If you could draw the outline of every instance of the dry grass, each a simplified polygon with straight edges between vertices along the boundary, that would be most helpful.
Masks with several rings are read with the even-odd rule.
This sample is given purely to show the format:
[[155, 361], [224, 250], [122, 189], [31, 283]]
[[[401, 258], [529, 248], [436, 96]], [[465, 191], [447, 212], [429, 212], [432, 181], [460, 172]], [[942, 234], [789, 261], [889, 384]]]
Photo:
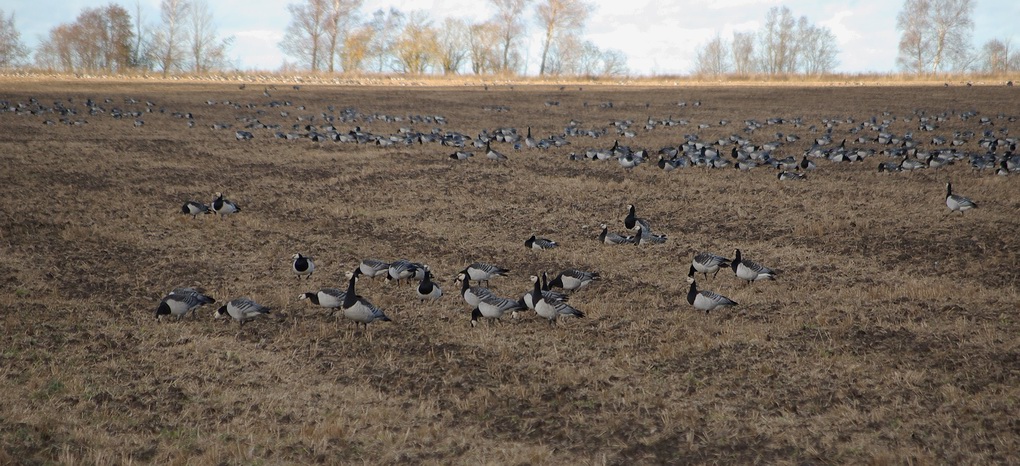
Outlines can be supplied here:
[[[699, 133], [708, 141], [739, 132], [744, 118], [865, 119], [884, 111], [901, 118], [915, 111], [1020, 115], [1015, 91], [1004, 87], [784, 87], [589, 88], [560, 91], [557, 86], [504, 88], [279, 88], [271, 99], [234, 85], [16, 81], [5, 85], [0, 100], [43, 102], [112, 98], [108, 108], [146, 109], [122, 103], [127, 96], [157, 104], [140, 129], [104, 114], [79, 127], [41, 124], [60, 116], [0, 114], [3, 202], [0, 212], [0, 382], [0, 463], [418, 463], [517, 464], [768, 463], [979, 464], [1020, 462], [1020, 376], [1018, 240], [1020, 185], [958, 164], [943, 171], [883, 176], [875, 173], [878, 157], [859, 165], [825, 163], [804, 183], [779, 183], [770, 169], [662, 172], [650, 164], [626, 173], [614, 163], [569, 162], [567, 152], [612, 145], [612, 138], [572, 140], [572, 147], [544, 152], [512, 151], [509, 163], [453, 162], [439, 145], [382, 148], [273, 139], [266, 129], [246, 144], [208, 126], [256, 112], [204, 101], [255, 103], [290, 100], [289, 119], [270, 108], [260, 120], [290, 126], [297, 115], [319, 115], [329, 105], [388, 115], [437, 114], [448, 117], [447, 129], [474, 135], [483, 128], [531, 126], [538, 136], [560, 131], [571, 118], [599, 128], [616, 119], [686, 117], [693, 125], [643, 132], [629, 144], [654, 150], [678, 143], [702, 121], [713, 126]], [[474, 329], [450, 278], [475, 259], [513, 268], [512, 276], [492, 282], [500, 295], [520, 295], [531, 273], [571, 267], [599, 270], [606, 279], [571, 298], [589, 317], [550, 328], [533, 316]], [[411, 290], [377, 282], [359, 288], [395, 321], [371, 326], [371, 340], [293, 297], [312, 288], [343, 285], [343, 273], [364, 257], [423, 260], [442, 278], [447, 296], [436, 304], [419, 305]], [[784, 271], [779, 280], [747, 287], [727, 273], [699, 284], [739, 301], [740, 306], [705, 316], [686, 304], [684, 274], [692, 254], [700, 249], [730, 255], [737, 246], [749, 257]], [[181, 285], [204, 286], [221, 302], [244, 294], [273, 307], [273, 317], [238, 328], [212, 319], [208, 307], [193, 321], [156, 323], [151, 315], [162, 293]], [[628, 202], [671, 239], [658, 247], [608, 247], [593, 241], [603, 221], [620, 230]], [[245, 210], [230, 220], [183, 219], [176, 211], [185, 199], [208, 200], [222, 190]], [[944, 219], [944, 180], [982, 208]], [[314, 256], [320, 268], [309, 282], [298, 282], [289, 271], [289, 256], [298, 251]], [[779, 131], [805, 137], [781, 151], [799, 156], [814, 135], [785, 124], [751, 135], [760, 144]], [[524, 249], [523, 240], [533, 233], [553, 237], [563, 246], [543, 253]], [[981, 129], [976, 121], [951, 117], [935, 134]], [[375, 133], [393, 133], [400, 125], [377, 122], [361, 125]], [[173, 111], [193, 111], [197, 125], [191, 130]], [[890, 129], [928, 137], [901, 119]], [[676, 107], [678, 100], [701, 100], [701, 107]], [[511, 107], [502, 114], [482, 110], [494, 104]], [[611, 110], [582, 103], [613, 101]]]

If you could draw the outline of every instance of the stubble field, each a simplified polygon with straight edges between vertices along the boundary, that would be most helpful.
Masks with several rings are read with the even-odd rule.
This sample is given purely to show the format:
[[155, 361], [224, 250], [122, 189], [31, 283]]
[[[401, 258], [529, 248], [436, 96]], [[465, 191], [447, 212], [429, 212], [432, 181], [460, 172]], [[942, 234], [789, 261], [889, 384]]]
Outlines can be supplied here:
[[[312, 86], [238, 89], [237, 85], [11, 81], [3, 83], [0, 99], [23, 110], [0, 112], [0, 388], [0, 463], [282, 464], [287, 463], [635, 464], [663, 463], [1008, 464], [1020, 463], [1020, 238], [1020, 187], [1016, 177], [972, 170], [965, 159], [943, 169], [880, 175], [881, 154], [850, 164], [818, 159], [806, 182], [779, 181], [770, 167], [745, 171], [692, 167], [666, 172], [655, 166], [655, 151], [697, 133], [704, 142], [741, 134], [757, 144], [773, 141], [777, 132], [802, 136], [773, 154], [800, 158], [831, 119], [834, 143], [849, 137], [848, 148], [884, 149], [849, 130], [874, 116], [898, 136], [910, 131], [925, 149], [933, 136], [976, 131], [959, 150], [981, 153], [981, 131], [1019, 127], [1020, 99], [1013, 87], [702, 87], [518, 86], [409, 88]], [[587, 316], [550, 326], [532, 313], [473, 329], [453, 277], [475, 260], [512, 269], [490, 285], [500, 296], [520, 297], [533, 273], [574, 268], [601, 272], [602, 280], [570, 297]], [[276, 139], [274, 131], [297, 132], [291, 125], [323, 125], [322, 113], [336, 115], [353, 108], [359, 119], [333, 122], [340, 134], [360, 128], [387, 137], [403, 127], [477, 134], [484, 129], [531, 127], [536, 138], [562, 133], [570, 121], [609, 133], [599, 138], [569, 137], [570, 146], [540, 150], [493, 144], [509, 161], [487, 161], [481, 148], [467, 161], [450, 160], [453, 148], [433, 143], [391, 146]], [[346, 288], [345, 276], [363, 257], [428, 263], [446, 293], [439, 302], [421, 304], [410, 286], [363, 280], [357, 290], [394, 319], [352, 334], [350, 323], [295, 297], [322, 287]], [[737, 247], [749, 258], [781, 271], [777, 280], [746, 286], [727, 270], [697, 284], [741, 303], [706, 315], [687, 304], [687, 268], [698, 250], [732, 256]], [[663, 245], [611, 246], [598, 243], [599, 223], [621, 233], [628, 203], [670, 239]], [[152, 313], [165, 293], [178, 286], [201, 286], [218, 301], [185, 320], [157, 322]], [[627, 171], [615, 161], [570, 161], [568, 153], [613, 146], [613, 140], [652, 152], [652, 161]], [[242, 295], [271, 306], [272, 315], [244, 326], [211, 318], [216, 306]], [[208, 203], [219, 190], [243, 209], [228, 219], [182, 216], [179, 206], [189, 198]], [[945, 181], [980, 207], [946, 217]], [[319, 268], [309, 280], [298, 280], [289, 268], [295, 252], [313, 256]], [[532, 233], [557, 240], [560, 248], [533, 252], [522, 244]], [[251, 129], [253, 140], [234, 140], [246, 116], [281, 129]], [[648, 117], [686, 119], [689, 125], [643, 129]], [[917, 112], [944, 117], [933, 132], [919, 132]], [[632, 119], [635, 138], [616, 136], [612, 121]], [[142, 127], [110, 115], [113, 109], [141, 112]], [[786, 119], [746, 134], [744, 120]], [[55, 104], [77, 110], [75, 115], [28, 112]], [[407, 121], [409, 115], [441, 115], [447, 123]], [[91, 116], [84, 103], [90, 97], [105, 111]], [[193, 128], [175, 112], [192, 112]]]

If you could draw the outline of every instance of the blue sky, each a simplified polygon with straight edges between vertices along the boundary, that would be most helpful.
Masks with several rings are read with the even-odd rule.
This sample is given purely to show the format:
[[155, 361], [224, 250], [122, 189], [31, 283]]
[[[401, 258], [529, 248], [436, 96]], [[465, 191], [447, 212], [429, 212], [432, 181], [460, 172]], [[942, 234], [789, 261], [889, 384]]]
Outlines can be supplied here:
[[[894, 72], [899, 34], [894, 27], [903, 1], [877, 0], [819, 1], [805, 0], [716, 0], [704, 1], [682, 0], [594, 0], [595, 9], [584, 34], [599, 47], [620, 49], [628, 56], [628, 66], [633, 75], [685, 74], [690, 73], [697, 48], [718, 34], [727, 39], [735, 31], [755, 31], [761, 27], [768, 9], [774, 6], [788, 6], [796, 17], [805, 16], [814, 24], [829, 27], [836, 36], [841, 50], [837, 72]], [[285, 59], [277, 45], [290, 18], [284, 0], [208, 0], [222, 35], [235, 37], [230, 54], [241, 69], [277, 70]], [[54, 25], [73, 21], [83, 8], [107, 5], [112, 1], [80, 0], [3, 0], [1, 8], [7, 15], [13, 10], [24, 42], [32, 48]], [[1020, 13], [1020, 2], [1013, 0], [976, 0], [974, 42], [977, 46], [992, 38], [1010, 39], [1014, 47], [1020, 47], [1020, 32], [1016, 26]], [[377, 9], [395, 7], [403, 11], [427, 10], [438, 20], [450, 16], [480, 21], [493, 15], [488, 3], [478, 0], [366, 0], [362, 10], [366, 16]], [[541, 42], [536, 25], [529, 23], [531, 34], [526, 40], [529, 74], [536, 74]], [[154, 24], [158, 19], [159, 0], [137, 0], [141, 3], [143, 20]], [[115, 0], [134, 15], [136, 0]]]

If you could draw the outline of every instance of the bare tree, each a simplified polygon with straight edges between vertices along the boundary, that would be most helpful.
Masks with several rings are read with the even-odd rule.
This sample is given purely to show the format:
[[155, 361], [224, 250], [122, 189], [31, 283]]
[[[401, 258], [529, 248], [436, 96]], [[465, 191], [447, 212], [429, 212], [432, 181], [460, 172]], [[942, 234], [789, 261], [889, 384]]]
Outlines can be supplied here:
[[794, 72], [796, 68], [796, 27], [797, 23], [788, 7], [771, 7], [766, 16], [765, 25], [759, 35], [761, 48], [759, 48], [761, 68], [764, 73], [771, 75], [775, 75]]
[[472, 66], [472, 73], [479, 74], [493, 73], [499, 70], [500, 66], [499, 50], [500, 36], [498, 25], [491, 21], [475, 24], [469, 26], [469, 49]]
[[798, 51], [799, 59], [803, 72], [810, 75], [818, 75], [831, 72], [836, 67], [838, 50], [835, 35], [826, 27], [821, 27], [809, 25], [799, 31], [800, 35], [798, 41], [799, 47]]
[[152, 63], [152, 56], [150, 34], [150, 30], [145, 26], [142, 11], [141, 0], [136, 0], [135, 7], [134, 28], [134, 45], [132, 51], [131, 66], [143, 70], [150, 70]]
[[505, 73], [512, 73], [516, 71], [520, 57], [518, 40], [525, 32], [525, 25], [523, 19], [523, 14], [530, 0], [488, 0], [498, 10], [491, 21], [497, 26], [499, 32], [501, 51], [501, 59], [499, 71]]
[[156, 55], [156, 61], [162, 71], [164, 78], [174, 69], [180, 69], [184, 68], [184, 62], [187, 36], [186, 31], [186, 21], [191, 8], [187, 0], [162, 0], [160, 10], [161, 23], [157, 27], [153, 42]]
[[371, 60], [375, 61], [377, 72], [383, 73], [388, 67], [392, 69], [394, 60], [393, 51], [394, 45], [398, 38], [398, 32], [402, 30], [406, 15], [398, 9], [392, 7], [388, 10], [376, 10], [370, 23], [374, 29], [369, 47], [369, 55]]
[[1010, 40], [992, 39], [984, 44], [981, 49], [979, 69], [984, 72], [989, 73], [1003, 73], [1016, 71], [1020, 71], [1020, 53], [1013, 48]]
[[469, 26], [463, 19], [449, 17], [444, 19], [443, 23], [437, 32], [437, 58], [444, 74], [457, 74], [469, 54]]
[[613, 77], [626, 75], [628, 73], [627, 64], [627, 57], [622, 51], [615, 49], [607, 49], [601, 53], [601, 61], [602, 65], [601, 74], [608, 77]]
[[730, 71], [729, 52], [727, 45], [718, 34], [703, 46], [698, 49], [695, 62], [695, 74], [706, 76], [717, 76], [725, 74]]
[[364, 0], [329, 0], [328, 11], [325, 20], [323, 30], [326, 47], [326, 58], [327, 68], [330, 73], [335, 72], [335, 64], [341, 53], [340, 49], [345, 43], [348, 32], [351, 28], [357, 10], [361, 8]]
[[897, 61], [902, 69], [916, 74], [937, 73], [946, 69], [948, 65], [955, 65], [957, 69], [965, 68], [973, 58], [969, 53], [970, 34], [973, 28], [972, 14], [974, 7], [974, 0], [905, 0], [904, 6], [897, 17], [897, 27], [901, 32], [901, 36]]
[[593, 6], [589, 3], [582, 0], [541, 0], [536, 7], [536, 19], [544, 31], [542, 54], [539, 75], [545, 75], [547, 71], [547, 64], [550, 51], [556, 41], [576, 34], [582, 29], [588, 17], [593, 10]]
[[232, 42], [232, 37], [221, 39], [217, 37], [216, 28], [211, 10], [206, 0], [193, 0], [190, 18], [190, 37], [188, 42], [192, 67], [195, 73], [203, 73], [222, 67], [227, 63], [226, 50]]
[[15, 28], [15, 19], [14, 12], [11, 12], [9, 16], [5, 16], [3, 10], [0, 8], [0, 68], [5, 68], [15, 66], [21, 63], [28, 55], [28, 50], [25, 45], [21, 42], [19, 31]]
[[118, 5], [112, 4], [105, 7], [84, 9], [79, 15], [74, 23], [57, 26], [51, 30], [49, 35], [40, 45], [36, 53], [36, 61], [41, 67], [60, 68], [66, 71], [91, 71], [122, 72], [131, 66], [133, 36], [130, 16], [126, 10]]
[[305, 0], [305, 3], [294, 3], [286, 5], [292, 17], [283, 38], [279, 45], [280, 49], [286, 54], [297, 59], [305, 66], [313, 72], [318, 71], [325, 60], [325, 26], [329, 8], [328, 0]]
[[436, 60], [438, 45], [437, 33], [431, 23], [428, 13], [423, 10], [417, 10], [409, 13], [406, 17], [403, 28], [394, 44], [394, 53], [402, 73], [419, 74], [424, 74]]
[[755, 61], [754, 34], [750, 32], [734, 32], [733, 34], [731, 50], [732, 54], [733, 72], [737, 75], [742, 76], [746, 76], [755, 72]]

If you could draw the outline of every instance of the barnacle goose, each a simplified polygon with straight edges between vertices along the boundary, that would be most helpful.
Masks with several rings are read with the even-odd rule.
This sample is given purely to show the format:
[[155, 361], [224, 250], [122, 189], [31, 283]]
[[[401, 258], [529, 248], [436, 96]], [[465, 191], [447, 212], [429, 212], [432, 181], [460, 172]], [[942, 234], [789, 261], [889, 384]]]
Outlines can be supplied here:
[[362, 260], [358, 267], [362, 274], [372, 279], [382, 276], [388, 276], [390, 264], [376, 259], [367, 258]]
[[709, 252], [701, 252], [696, 254], [692, 262], [691, 269], [699, 273], [704, 273], [706, 280], [709, 273], [713, 273], [713, 279], [717, 275], [720, 268], [726, 268], [730, 267], [730, 263], [729, 259]]
[[[565, 302], [569, 300], [569, 296], [563, 293], [549, 290], [547, 275], [544, 271], [542, 275], [543, 279], [543, 285], [541, 288], [541, 295], [550, 300], [556, 300]], [[534, 310], [536, 300], [534, 291], [530, 289], [522, 295], [522, 302], [526, 305], [528, 309]]]
[[687, 296], [687, 302], [699, 310], [703, 310], [707, 313], [719, 307], [738, 305], [735, 301], [711, 291], [705, 290], [699, 291], [696, 284], [696, 280], [693, 278], [693, 269], [688, 277], [690, 287]]
[[324, 308], [331, 309], [331, 315], [338, 308], [340, 308], [346, 296], [346, 292], [335, 288], [323, 288], [317, 291], [302, 293], [297, 297], [301, 300], [307, 300], [313, 304], [320, 306]]
[[599, 236], [599, 241], [609, 245], [624, 244], [634, 243], [634, 236], [623, 236], [614, 232], [608, 232], [608, 228], [606, 224], [601, 224], [602, 230]]
[[545, 238], [537, 237], [533, 234], [530, 238], [525, 241], [525, 246], [530, 249], [542, 250], [547, 249], [551, 249], [557, 247], [558, 243], [552, 240]]
[[481, 297], [476, 307], [472, 313], [471, 325], [476, 326], [478, 317], [485, 317], [491, 319], [500, 319], [508, 310], [514, 314], [525, 308], [522, 303], [510, 299], [499, 297], [491, 294], [486, 296]]
[[591, 272], [574, 269], [566, 269], [557, 275], [549, 284], [550, 287], [558, 287], [570, 292], [577, 291], [600, 279], [599, 272]]
[[470, 281], [464, 273], [460, 273], [455, 281], [461, 281], [462, 285], [461, 292], [461, 296], [467, 304], [474, 307], [478, 306], [481, 299], [487, 296], [493, 296], [493, 293], [487, 288], [479, 286], [470, 286]]
[[769, 268], [752, 261], [742, 259], [740, 249], [735, 249], [735, 259], [731, 262], [730, 266], [738, 278], [746, 281], [750, 284], [754, 281], [764, 279], [771, 280], [775, 280], [775, 272]]
[[293, 261], [292, 266], [292, 270], [300, 280], [302, 276], [309, 278], [315, 270], [315, 265], [311, 258], [298, 253], [297, 253], [292, 256]]
[[488, 285], [489, 280], [497, 276], [505, 276], [510, 270], [501, 267], [486, 263], [477, 262], [470, 265], [460, 272], [466, 276], [467, 278], [476, 282], [484, 282]]
[[801, 181], [806, 179], [805, 175], [800, 173], [785, 171], [781, 171], [777, 176], [778, 180], [784, 181], [788, 180]]
[[190, 200], [184, 203], [181, 210], [183, 214], [190, 215], [195, 218], [200, 214], [207, 214], [211, 213], [209, 207], [202, 203]]
[[155, 311], [158, 320], [162, 315], [169, 315], [181, 319], [194, 310], [206, 304], [210, 304], [215, 303], [215, 299], [205, 294], [201, 290], [194, 288], [178, 288], [173, 290], [164, 297]]
[[534, 285], [532, 297], [539, 297], [534, 303], [534, 310], [539, 316], [548, 320], [550, 325], [554, 325], [560, 316], [584, 317], [584, 313], [560, 300], [552, 299], [543, 294], [541, 288], [539, 276], [531, 276]]
[[416, 293], [423, 302], [425, 299], [434, 300], [439, 299], [442, 295], [442, 291], [438, 284], [434, 283], [431, 278], [431, 272], [428, 266], [423, 268], [424, 271], [424, 275], [416, 289]]
[[499, 152], [494, 150], [490, 148], [490, 144], [487, 140], [485, 148], [486, 153], [486, 157], [492, 160], [500, 161], [504, 161], [508, 160], [507, 156]]
[[[419, 269], [424, 265], [411, 262], [405, 259], [401, 259], [389, 264], [388, 271], [387, 280], [393, 280], [399, 284], [401, 280], [410, 279], [414, 278], [417, 274]], [[361, 270], [359, 266], [358, 270]]]
[[217, 192], [211, 206], [212, 210], [217, 214], [219, 214], [221, 219], [227, 215], [239, 212], [241, 210], [237, 204], [232, 201], [224, 199], [222, 193]]
[[359, 268], [356, 268], [350, 277], [344, 300], [341, 305], [344, 316], [355, 322], [355, 329], [362, 323], [367, 330], [368, 324], [377, 320], [382, 321], [392, 321], [380, 309], [356, 293], [356, 283], [361, 272]]
[[956, 211], [962, 213], [967, 210], [979, 207], [973, 201], [965, 197], [958, 195], [952, 193], [951, 182], [946, 182], [946, 204], [950, 211], [950, 213]]
[[633, 242], [636, 244], [662, 244], [668, 239], [667, 235], [653, 233], [647, 227], [640, 223], [638, 223], [634, 226], [638, 233], [635, 236], [636, 240]]
[[214, 318], [220, 318], [229, 316], [238, 322], [239, 326], [262, 315], [271, 313], [269, 308], [259, 304], [247, 297], [242, 297], [230, 301], [225, 305], [220, 307], [214, 314]]
[[636, 217], [636, 210], [634, 204], [628, 204], [628, 213], [624, 220], [625, 227], [632, 230], [635, 228], [635, 224], [639, 224], [643, 225], [646, 229], [650, 230], [650, 225], [648, 221], [642, 218]]

